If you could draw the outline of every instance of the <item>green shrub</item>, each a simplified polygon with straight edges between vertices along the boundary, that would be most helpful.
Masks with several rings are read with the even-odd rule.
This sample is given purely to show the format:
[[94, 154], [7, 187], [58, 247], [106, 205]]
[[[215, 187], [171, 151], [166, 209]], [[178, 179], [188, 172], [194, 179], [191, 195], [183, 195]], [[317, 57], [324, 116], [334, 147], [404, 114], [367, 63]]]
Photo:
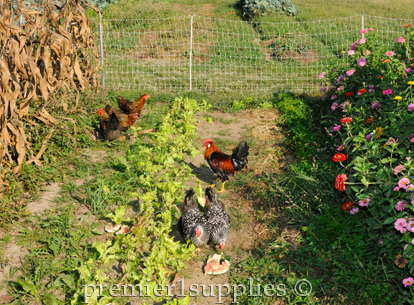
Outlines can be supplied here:
[[257, 16], [262, 15], [266, 15], [271, 14], [282, 11], [289, 15], [297, 15], [297, 11], [294, 4], [289, 0], [266, 0], [268, 1], [260, 0], [242, 0], [243, 14], [247, 19], [251, 19]]

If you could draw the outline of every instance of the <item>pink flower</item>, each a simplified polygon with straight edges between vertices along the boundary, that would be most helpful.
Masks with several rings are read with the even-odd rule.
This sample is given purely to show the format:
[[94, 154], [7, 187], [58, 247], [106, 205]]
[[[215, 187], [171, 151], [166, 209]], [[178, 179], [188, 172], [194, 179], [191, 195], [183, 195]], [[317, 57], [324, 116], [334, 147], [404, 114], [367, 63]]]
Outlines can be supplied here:
[[359, 212], [359, 208], [356, 207], [350, 210], [350, 214], [353, 215], [357, 214]]
[[360, 30], [360, 32], [361, 34], [368, 33], [368, 30], [366, 29], [362, 29], [364, 30]]
[[334, 126], [332, 130], [334, 131], [338, 131], [340, 129], [341, 125], [336, 125], [335, 128]]
[[333, 100], [337, 98], [337, 95], [333, 95], [331, 98], [331, 100]]
[[350, 103], [351, 102], [347, 101], [345, 102], [341, 105], [344, 111], [345, 110], [346, 110], [348, 106], [349, 108], [350, 104]]
[[404, 158], [408, 161], [412, 158], [410, 157], [409, 157]]
[[398, 175], [398, 173], [402, 172], [400, 171], [404, 169], [404, 165], [400, 165], [402, 164], [399, 165], [393, 169], [395, 175]]
[[395, 207], [396, 210], [399, 211], [403, 211], [407, 205], [408, 204], [404, 201], [398, 201]]
[[361, 44], [365, 43], [367, 39], [365, 38], [363, 38], [359, 40], [360, 45]]
[[413, 240], [411, 242], [412, 245], [414, 245], [414, 237]]
[[327, 96], [328, 95], [324, 94], [321, 96], [321, 100], [324, 101], [325, 101], [325, 100]]
[[355, 51], [354, 53], [354, 49], [353, 51], [352, 49], [348, 51], [347, 54], [352, 56], [353, 54], [354, 56]]
[[401, 282], [404, 284], [404, 288], [405, 287], [413, 285], [414, 281], [414, 279], [411, 277], [405, 279]]
[[368, 50], [367, 49], [365, 53], [362, 54], [365, 56], [369, 55], [371, 52]]
[[[414, 221], [409, 221], [409, 223], [407, 225], [406, 229], [411, 232], [413, 232], [414, 230]], [[407, 206], [407, 203], [406, 204]]]
[[322, 72], [319, 76], [318, 74], [318, 78], [321, 79], [323, 78], [326, 73], [327, 72]]
[[406, 228], [405, 228], [407, 224], [406, 220], [404, 218], [400, 218], [398, 219], [397, 219], [394, 225], [396, 230], [400, 231], [400, 233], [402, 233], [406, 232]]
[[334, 111], [339, 107], [337, 106], [339, 106], [337, 102], [334, 102], [331, 107], [331, 110]]
[[383, 244], [383, 242], [384, 241], [380, 240], [378, 242], [379, 245]]
[[382, 92], [384, 96], [385, 95], [389, 95], [392, 94], [392, 90], [390, 89], [388, 89]]
[[367, 29], [370, 31], [374, 31], [374, 29], [372, 28]]
[[341, 86], [337, 88], [337, 91], [341, 91], [344, 87], [345, 86]]
[[400, 179], [398, 183], [398, 186], [401, 188], [407, 189], [407, 185], [411, 184], [410, 183], [410, 180], [409, 179], [404, 177], [405, 178]]
[[371, 108], [372, 109], [379, 108], [380, 106], [380, 102], [378, 101], [376, 101], [372, 103]]
[[413, 111], [414, 109], [414, 104], [411, 104], [407, 106], [407, 110], [409, 111]]
[[326, 87], [322, 87], [320, 90], [320, 92], [325, 92], [326, 91]]
[[398, 38], [397, 42], [400, 43], [404, 43], [405, 42], [405, 38], [403, 37], [398, 37]]
[[375, 89], [368, 89], [368, 92], [371, 93], [375, 92]]
[[360, 57], [357, 61], [357, 65], [361, 67], [365, 66], [367, 63], [365, 58], [363, 56], [361, 59]]
[[392, 56], [396, 54], [392, 51], [388, 51], [386, 52], [385, 53], [386, 56]]
[[407, 68], [406, 71], [406, 72], [411, 73], [412, 71], [412, 69], [411, 68]]
[[372, 89], [376, 86], [372, 85], [367, 86], [371, 89]]
[[351, 69], [352, 70], [349, 70], [345, 73], [349, 76], [353, 75], [355, 71]]
[[399, 188], [401, 187], [397, 186], [392, 190], [394, 191], [398, 191], [401, 189]]
[[356, 44], [354, 44], [351, 46], [351, 50], [356, 50]]
[[340, 75], [337, 80], [337, 84], [341, 84], [345, 78], [343, 75]]
[[369, 204], [370, 198], [368, 198], [366, 199], [360, 200], [359, 203], [360, 206], [368, 206]]
[[410, 141], [412, 143], [414, 143], [414, 138], [411, 138]]

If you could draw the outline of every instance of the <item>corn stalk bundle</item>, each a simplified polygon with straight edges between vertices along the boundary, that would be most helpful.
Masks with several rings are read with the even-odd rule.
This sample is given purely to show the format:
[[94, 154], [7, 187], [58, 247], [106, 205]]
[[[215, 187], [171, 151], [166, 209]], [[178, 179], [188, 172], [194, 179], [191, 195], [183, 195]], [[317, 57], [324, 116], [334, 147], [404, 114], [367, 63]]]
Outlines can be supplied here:
[[[11, 168], [13, 163], [18, 163], [13, 169], [13, 173], [18, 173], [23, 163], [34, 163], [38, 166], [42, 166], [39, 159], [45, 150], [48, 142], [54, 130], [56, 119], [44, 108], [54, 92], [73, 90], [77, 92], [75, 110], [78, 102], [79, 90], [83, 91], [86, 87], [97, 84], [97, 73], [99, 62], [94, 33], [85, 13], [81, 0], [53, 1], [49, 0], [43, 1], [42, 8], [34, 4], [27, 9], [24, 1], [14, 9], [10, 0], [4, 0], [0, 4], [0, 169]], [[25, 133], [25, 124], [32, 121], [33, 117], [40, 125], [53, 125], [50, 133], [44, 138], [43, 143], [39, 151], [33, 151]], [[19, 20], [22, 15], [24, 22], [17, 27], [15, 20]], [[2, 182], [0, 174], [0, 186]]]

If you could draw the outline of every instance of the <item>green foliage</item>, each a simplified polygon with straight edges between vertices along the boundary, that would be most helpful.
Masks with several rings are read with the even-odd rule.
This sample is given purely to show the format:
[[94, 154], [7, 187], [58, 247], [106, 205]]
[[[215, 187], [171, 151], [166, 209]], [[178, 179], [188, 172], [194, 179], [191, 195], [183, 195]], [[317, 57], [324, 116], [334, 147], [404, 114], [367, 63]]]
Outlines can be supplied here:
[[294, 4], [289, 0], [242, 0], [243, 14], [245, 18], [251, 19], [257, 16], [264, 15], [273, 14], [277, 12], [284, 12], [289, 15], [297, 15], [297, 11]]

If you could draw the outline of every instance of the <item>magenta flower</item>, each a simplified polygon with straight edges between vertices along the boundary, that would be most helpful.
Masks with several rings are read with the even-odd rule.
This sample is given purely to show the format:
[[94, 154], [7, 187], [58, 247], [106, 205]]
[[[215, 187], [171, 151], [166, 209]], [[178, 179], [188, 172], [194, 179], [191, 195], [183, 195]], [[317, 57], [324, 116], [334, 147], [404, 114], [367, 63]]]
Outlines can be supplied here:
[[345, 148], [344, 144], [341, 144], [338, 148], [337, 150], [340, 151], [344, 150]]
[[404, 218], [400, 218], [398, 219], [397, 219], [394, 225], [396, 230], [400, 231], [400, 233], [402, 233], [406, 232], [406, 228], [405, 228], [407, 224], [406, 220]]
[[398, 183], [398, 186], [401, 188], [407, 189], [407, 187], [410, 183], [410, 180], [409, 179], [404, 177], [405, 178], [400, 179]]
[[411, 138], [410, 141], [412, 143], [414, 143], [414, 138]]
[[399, 211], [403, 211], [407, 205], [407, 202], [403, 201], [398, 201], [395, 207], [396, 210]]
[[333, 95], [331, 98], [331, 100], [333, 100], [337, 98], [337, 95]]
[[339, 107], [337, 106], [339, 106], [337, 102], [334, 102], [331, 107], [331, 110], [334, 111]]
[[327, 96], [328, 95], [324, 94], [321, 96], [321, 100], [324, 101], [325, 101], [325, 100]]
[[360, 57], [357, 61], [357, 65], [361, 67], [365, 66], [367, 63], [365, 58], [363, 56], [361, 59]]
[[368, 30], [367, 29], [364, 29], [360, 30], [360, 32], [361, 34], [368, 33]]
[[320, 92], [325, 92], [326, 91], [326, 87], [322, 87], [320, 90]]
[[344, 87], [345, 86], [341, 86], [337, 88], [337, 91], [341, 91]]
[[405, 41], [405, 37], [398, 37], [397, 42], [400, 43], [404, 43]]
[[379, 245], [383, 244], [383, 242], [384, 241], [380, 240], [378, 242]]
[[372, 89], [376, 86], [372, 85], [367, 86], [371, 89]]
[[414, 104], [411, 104], [407, 106], [407, 110], [409, 111], [413, 111], [414, 109]]
[[372, 138], [374, 134], [375, 133], [372, 133], [368, 134], [365, 136], [366, 140], [370, 141]]
[[323, 78], [326, 73], [327, 72], [322, 72], [319, 76], [318, 74], [318, 78], [321, 79]]
[[353, 215], [357, 214], [359, 212], [359, 208], [356, 207], [350, 210], [350, 214]]
[[367, 29], [370, 31], [374, 31], [374, 29], [372, 28]]
[[364, 44], [365, 43], [367, 39], [365, 38], [363, 38], [359, 40], [360, 45], [361, 44]]
[[366, 199], [360, 200], [359, 203], [360, 206], [368, 206], [370, 201], [370, 198], [368, 198]]
[[411, 73], [412, 71], [412, 69], [411, 68], [407, 68], [406, 71], [406, 72]]
[[401, 187], [397, 186], [392, 190], [394, 191], [398, 191], [401, 189], [399, 188]]
[[392, 51], [388, 51], [386, 52], [385, 53], [386, 56], [392, 56], [396, 54]]
[[380, 106], [380, 102], [378, 101], [376, 101], [372, 103], [371, 108], [372, 109], [379, 108]]
[[368, 92], [371, 93], [375, 92], [375, 89], [368, 89]]
[[340, 75], [337, 80], [337, 84], [342, 84], [342, 83], [345, 78], [343, 75]]
[[335, 72], [338, 70], [334, 68], [333, 67], [332, 71]]
[[341, 125], [336, 125], [335, 128], [334, 126], [332, 130], [334, 131], [338, 131], [340, 129]]
[[404, 165], [400, 165], [402, 164], [399, 165], [393, 169], [395, 175], [399, 175], [397, 174], [399, 173], [404, 169]]
[[401, 282], [404, 284], [404, 288], [405, 287], [413, 285], [414, 281], [414, 279], [411, 277], [405, 279]]
[[351, 69], [352, 70], [348, 70], [346, 73], [348, 77], [349, 76], [353, 75], [355, 71]]
[[352, 56], [353, 55], [355, 54], [355, 51], [351, 49], [351, 50], [348, 51], [347, 54]]
[[355, 43], [351, 46], [351, 50], [356, 50], [356, 44]]
[[388, 89], [382, 92], [384, 96], [385, 95], [389, 95], [392, 94], [392, 90], [390, 89]]

